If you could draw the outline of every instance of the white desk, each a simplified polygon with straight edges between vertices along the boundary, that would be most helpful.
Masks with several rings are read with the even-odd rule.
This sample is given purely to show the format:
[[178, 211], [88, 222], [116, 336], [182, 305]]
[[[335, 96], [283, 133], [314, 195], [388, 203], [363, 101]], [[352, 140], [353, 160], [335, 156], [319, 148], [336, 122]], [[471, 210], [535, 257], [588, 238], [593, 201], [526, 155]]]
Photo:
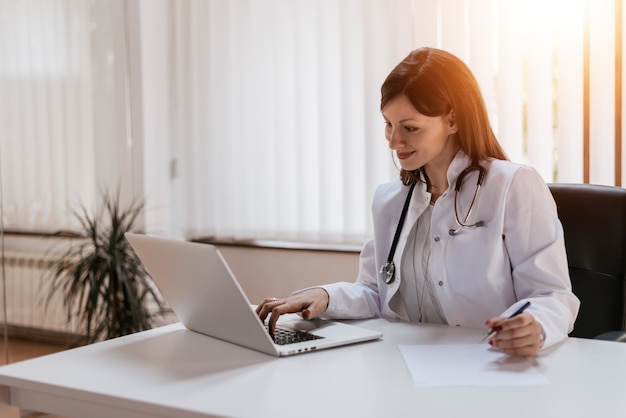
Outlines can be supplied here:
[[578, 339], [571, 339], [537, 360], [539, 369], [550, 381], [549, 385], [509, 387], [461, 387], [415, 388], [397, 344], [424, 344], [475, 343], [483, 334], [482, 330], [388, 322], [377, 319], [361, 322], [362, 326], [382, 330], [384, 340], [280, 359], [196, 334], [175, 324], [129, 336], [1, 367], [0, 374], [0, 396], [4, 395], [4, 418], [9, 412], [18, 413], [7, 402], [19, 407], [72, 417], [108, 418], [113, 417], [278, 417], [504, 417], [508, 418], [626, 416], [626, 344]]

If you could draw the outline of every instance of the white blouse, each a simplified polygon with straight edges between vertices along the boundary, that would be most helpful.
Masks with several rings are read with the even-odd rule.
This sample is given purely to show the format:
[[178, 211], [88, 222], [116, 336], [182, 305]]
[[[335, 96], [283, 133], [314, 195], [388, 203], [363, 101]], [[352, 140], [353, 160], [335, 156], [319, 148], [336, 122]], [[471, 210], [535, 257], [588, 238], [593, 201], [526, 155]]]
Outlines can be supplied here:
[[448, 324], [442, 311], [435, 287], [429, 263], [431, 253], [430, 232], [431, 218], [433, 206], [429, 204], [411, 230], [403, 254], [402, 271], [400, 277], [400, 289], [396, 295], [398, 307], [402, 306], [410, 321], [443, 324]]

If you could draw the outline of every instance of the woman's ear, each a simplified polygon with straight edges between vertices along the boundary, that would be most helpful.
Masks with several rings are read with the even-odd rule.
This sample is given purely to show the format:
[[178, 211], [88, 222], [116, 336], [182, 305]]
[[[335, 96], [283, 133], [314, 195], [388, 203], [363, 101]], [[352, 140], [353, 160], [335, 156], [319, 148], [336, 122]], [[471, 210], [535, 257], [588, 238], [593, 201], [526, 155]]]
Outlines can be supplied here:
[[446, 121], [448, 125], [449, 133], [449, 134], [453, 134], [457, 132], [456, 116], [453, 108], [448, 114], [446, 117]]

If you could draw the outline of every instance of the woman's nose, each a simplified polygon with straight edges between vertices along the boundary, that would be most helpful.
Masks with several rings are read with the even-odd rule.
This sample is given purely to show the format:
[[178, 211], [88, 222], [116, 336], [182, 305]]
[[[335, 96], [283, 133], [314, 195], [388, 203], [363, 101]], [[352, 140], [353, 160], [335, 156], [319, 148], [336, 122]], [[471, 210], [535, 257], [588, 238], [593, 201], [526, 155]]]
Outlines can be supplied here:
[[393, 150], [400, 147], [402, 143], [401, 135], [399, 135], [397, 131], [395, 129], [391, 129], [388, 133], [387, 137], [388, 143], [389, 148]]

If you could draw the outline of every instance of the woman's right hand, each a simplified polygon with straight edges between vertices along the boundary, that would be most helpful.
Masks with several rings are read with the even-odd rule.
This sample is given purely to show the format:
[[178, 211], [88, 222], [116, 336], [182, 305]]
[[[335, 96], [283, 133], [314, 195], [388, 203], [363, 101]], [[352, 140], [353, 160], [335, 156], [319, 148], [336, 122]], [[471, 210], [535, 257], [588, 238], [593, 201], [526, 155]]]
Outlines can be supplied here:
[[329, 301], [329, 294], [322, 288], [312, 288], [283, 299], [267, 298], [257, 306], [256, 311], [262, 322], [270, 315], [268, 326], [270, 334], [273, 334], [278, 320], [281, 315], [288, 313], [301, 313], [302, 317], [308, 320], [318, 317], [326, 311]]

